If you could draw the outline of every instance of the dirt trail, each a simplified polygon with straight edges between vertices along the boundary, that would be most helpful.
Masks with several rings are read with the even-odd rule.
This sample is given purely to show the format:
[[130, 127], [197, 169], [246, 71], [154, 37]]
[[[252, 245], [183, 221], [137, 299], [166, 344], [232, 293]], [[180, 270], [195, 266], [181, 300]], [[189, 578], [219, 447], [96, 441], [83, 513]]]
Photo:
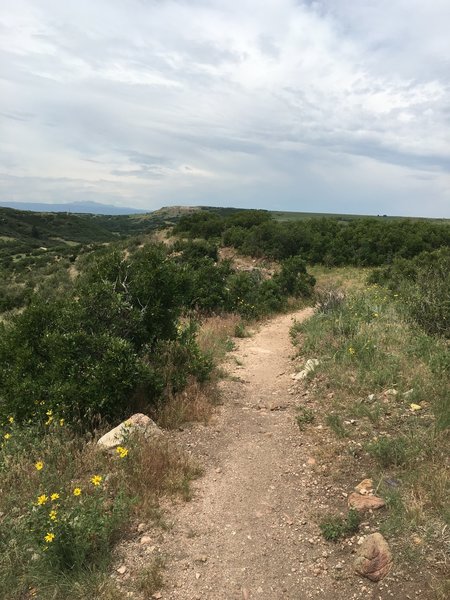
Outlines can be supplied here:
[[168, 558], [166, 564], [167, 584], [157, 597], [181, 600], [245, 600], [251, 598], [266, 600], [321, 598], [329, 599], [370, 598], [389, 598], [392, 593], [384, 582], [376, 586], [352, 574], [350, 548], [344, 566], [342, 546], [328, 544], [322, 540], [317, 524], [317, 512], [323, 513], [329, 505], [320, 498], [341, 493], [330, 486], [323, 490], [310, 453], [314, 451], [314, 445], [307, 441], [295, 422], [295, 406], [300, 402], [291, 393], [293, 366], [289, 330], [293, 320], [305, 319], [312, 313], [307, 309], [295, 314], [279, 316], [263, 326], [253, 337], [239, 340], [237, 349], [231, 354], [228, 369], [230, 377], [223, 382], [223, 403], [212, 423], [207, 426], [195, 426], [177, 434], [177, 441], [204, 466], [204, 474], [194, 485], [194, 497], [191, 502], [172, 508], [173, 527], [162, 534], [158, 545]]

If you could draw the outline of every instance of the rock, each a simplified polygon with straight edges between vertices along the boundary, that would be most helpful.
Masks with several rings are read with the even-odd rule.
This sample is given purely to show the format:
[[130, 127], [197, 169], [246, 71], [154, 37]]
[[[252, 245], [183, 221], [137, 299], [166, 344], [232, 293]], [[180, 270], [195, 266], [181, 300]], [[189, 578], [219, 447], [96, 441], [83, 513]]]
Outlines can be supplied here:
[[149, 536], [143, 536], [140, 541], [140, 544], [143, 545], [147, 545], [151, 543], [152, 542], [152, 538]]
[[388, 396], [396, 396], [398, 393], [396, 389], [392, 388], [385, 391], [384, 394]]
[[161, 599], [162, 597], [162, 593], [158, 591], [159, 592], [155, 592], [152, 596], [152, 598], [156, 599], [157, 600]]
[[155, 438], [163, 435], [162, 430], [158, 427], [154, 421], [147, 416], [141, 413], [137, 413], [108, 432], [99, 439], [97, 443], [100, 446], [106, 449], [112, 449], [125, 443], [127, 437], [136, 432], [142, 433], [146, 438]]
[[249, 600], [250, 596], [250, 594], [247, 588], [242, 588], [242, 600]]
[[292, 376], [292, 379], [297, 380], [301, 380], [306, 378], [308, 374], [313, 372], [315, 369], [320, 363], [318, 359], [308, 359], [306, 362], [303, 370], [297, 373]]
[[146, 525], [144, 523], [140, 523], [137, 528], [137, 530], [139, 533], [143, 533], [145, 531], [146, 527]]
[[308, 457], [307, 462], [307, 464], [311, 466], [316, 465], [316, 459], [315, 459], [312, 457]]
[[127, 567], [124, 565], [123, 565], [118, 568], [117, 567], [117, 572], [121, 575], [125, 574], [126, 570], [127, 572]]
[[373, 491], [373, 483], [372, 479], [364, 479], [355, 487], [355, 491], [362, 495], [367, 495], [372, 493]]
[[387, 543], [383, 536], [379, 533], [375, 533], [366, 537], [363, 543], [358, 549], [357, 556], [354, 563], [355, 571], [362, 576], [366, 577], [372, 581], [377, 582], [384, 578], [391, 570], [393, 560], [391, 552]]
[[359, 512], [363, 512], [367, 510], [372, 510], [379, 509], [385, 506], [385, 502], [382, 498], [372, 495], [366, 495], [364, 496], [358, 493], [353, 492], [348, 498], [348, 504], [349, 508], [355, 509]]

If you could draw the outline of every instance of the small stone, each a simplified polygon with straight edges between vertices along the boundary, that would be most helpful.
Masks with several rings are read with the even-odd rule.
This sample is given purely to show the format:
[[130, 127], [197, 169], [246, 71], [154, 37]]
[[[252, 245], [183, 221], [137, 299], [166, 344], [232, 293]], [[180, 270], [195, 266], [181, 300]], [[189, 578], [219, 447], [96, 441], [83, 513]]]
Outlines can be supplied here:
[[143, 545], [147, 545], [151, 543], [152, 542], [152, 538], [149, 536], [143, 536], [140, 541], [140, 544]]
[[316, 464], [316, 459], [312, 458], [314, 457], [309, 457], [307, 460], [307, 464], [312, 466]]
[[156, 592], [152, 595], [152, 598], [156, 599], [154, 600], [160, 600], [162, 597], [162, 593], [158, 591]]
[[146, 525], [144, 523], [140, 523], [137, 528], [137, 530], [139, 533], [143, 533], [145, 531], [146, 527]]
[[250, 596], [250, 594], [247, 588], [242, 588], [242, 600], [249, 600]]
[[124, 565], [123, 565], [118, 568], [117, 567], [117, 572], [121, 575], [125, 574], [126, 570], [127, 572], [127, 567]]
[[369, 495], [363, 496], [357, 493], [353, 492], [348, 499], [348, 504], [349, 508], [355, 509], [359, 512], [363, 512], [369, 510], [374, 510], [379, 509], [385, 506], [385, 502], [382, 498], [375, 496]]
[[392, 388], [385, 391], [384, 394], [390, 396], [395, 396], [399, 393], [393, 388]]
[[362, 495], [367, 495], [372, 493], [373, 491], [373, 480], [371, 479], [364, 479], [355, 487], [355, 491]]
[[393, 561], [390, 549], [384, 537], [379, 533], [375, 533], [366, 537], [363, 543], [358, 550], [354, 565], [356, 572], [361, 575], [375, 582], [379, 581], [385, 577], [391, 570]]
[[195, 576], [197, 580], [201, 577], [201, 574], [198, 572], [196, 572]]

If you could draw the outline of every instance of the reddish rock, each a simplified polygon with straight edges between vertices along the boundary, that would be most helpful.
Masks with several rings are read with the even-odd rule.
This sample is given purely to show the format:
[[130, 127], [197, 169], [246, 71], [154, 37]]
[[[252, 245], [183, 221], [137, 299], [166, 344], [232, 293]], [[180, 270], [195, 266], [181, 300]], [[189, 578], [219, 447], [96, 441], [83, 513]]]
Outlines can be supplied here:
[[366, 537], [363, 543], [359, 548], [354, 565], [356, 572], [372, 581], [377, 582], [384, 578], [391, 570], [393, 561], [391, 552], [387, 543], [383, 536], [379, 533], [375, 533]]
[[359, 493], [353, 492], [348, 498], [348, 504], [349, 508], [355, 509], [359, 512], [363, 512], [368, 510], [372, 510], [379, 509], [385, 506], [385, 501], [381, 498], [376, 496], [370, 495], [360, 495]]

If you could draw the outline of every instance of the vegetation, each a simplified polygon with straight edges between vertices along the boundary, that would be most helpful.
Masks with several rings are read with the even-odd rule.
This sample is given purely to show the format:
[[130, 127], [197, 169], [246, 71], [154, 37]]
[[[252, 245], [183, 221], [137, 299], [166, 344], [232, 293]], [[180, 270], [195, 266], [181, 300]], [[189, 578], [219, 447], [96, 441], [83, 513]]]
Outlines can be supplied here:
[[[448, 285], [447, 250], [443, 249], [430, 255], [421, 255], [411, 261], [400, 260], [371, 276], [371, 281], [387, 281], [388, 289], [372, 283], [363, 288], [348, 292], [330, 289], [320, 295], [316, 314], [309, 320], [294, 326], [292, 333], [301, 357], [319, 359], [320, 364], [306, 383], [309, 388], [308, 418], [325, 425], [322, 433], [327, 439], [322, 445], [323, 461], [333, 463], [333, 475], [341, 482], [346, 479], [351, 490], [360, 479], [370, 476], [378, 492], [387, 502], [388, 511], [372, 517], [389, 538], [393, 536], [404, 560], [411, 560], [411, 535], [417, 541], [417, 554], [430, 553], [436, 558], [435, 582], [439, 580], [439, 566], [446, 545], [445, 532], [449, 524], [448, 497], [450, 486], [448, 472], [450, 412], [450, 356], [448, 342], [443, 336], [445, 329], [431, 327], [429, 319], [420, 319], [412, 309], [419, 298], [433, 301], [421, 303], [434, 315], [448, 317], [447, 298], [430, 292], [434, 285], [443, 290]], [[347, 520], [333, 516], [322, 519], [319, 524], [325, 539], [334, 540], [341, 536]]]
[[[448, 445], [443, 432], [450, 426], [448, 333], [449, 321], [449, 225], [408, 221], [319, 219], [290, 222], [275, 221], [269, 212], [222, 209], [118, 217], [33, 213], [0, 209], [0, 440], [0, 471], [4, 493], [0, 494], [0, 596], [6, 600], [17, 598], [93, 597], [110, 600], [124, 595], [107, 576], [114, 546], [135, 519], [160, 519], [159, 501], [165, 494], [190, 499], [190, 481], [200, 473], [184, 454], [165, 442], [133, 438], [112, 455], [100, 452], [94, 442], [103, 431], [137, 411], [149, 413], [164, 428], [178, 428], [187, 420], [207, 421], [217, 398], [218, 364], [234, 345], [233, 337], [247, 337], [250, 321], [287, 309], [292, 301], [318, 302], [316, 315], [292, 333], [302, 337], [302, 354], [320, 358], [319, 379], [312, 375], [306, 380], [318, 398], [326, 398], [331, 380], [337, 393], [322, 414], [307, 406], [298, 409], [297, 420], [300, 430], [323, 419], [346, 458], [349, 454], [377, 477], [392, 510], [384, 527], [427, 527], [437, 541], [439, 528], [449, 517], [445, 502], [448, 486], [444, 468]], [[323, 282], [333, 264], [346, 265], [345, 278], [354, 264], [380, 266], [371, 276], [372, 287], [349, 294], [321, 284], [315, 293], [316, 278]], [[345, 519], [327, 519], [321, 526], [326, 539], [338, 539], [357, 530], [356, 517], [350, 512]], [[149, 598], [162, 584], [162, 560], [157, 557], [135, 584]], [[220, 252], [223, 242], [250, 256], [275, 259], [268, 269], [255, 260], [240, 268]], [[159, 245], [149, 236], [156, 226], [177, 222], [174, 239]], [[351, 446], [354, 429], [347, 424], [356, 418], [363, 444]], [[384, 480], [402, 479], [402, 489], [391, 490]]]
[[176, 233], [194, 238], [221, 239], [224, 245], [233, 246], [244, 254], [255, 256], [264, 256], [279, 260], [299, 256], [308, 263], [320, 263], [330, 266], [348, 265], [369, 266], [378, 266], [390, 262], [396, 257], [411, 258], [424, 251], [430, 251], [450, 244], [450, 226], [445, 223], [434, 223], [430, 221], [364, 219], [360, 218], [343, 221], [336, 218], [314, 218], [298, 221], [282, 222], [274, 220], [269, 212], [261, 211], [247, 211], [245, 218], [235, 214], [223, 216], [213, 212], [200, 212], [182, 217], [174, 229]]
[[319, 524], [323, 537], [328, 541], [336, 542], [341, 539], [352, 536], [358, 531], [361, 520], [360, 516], [357, 511], [352, 509], [347, 514], [345, 518], [343, 517], [330, 515], [324, 518]]

